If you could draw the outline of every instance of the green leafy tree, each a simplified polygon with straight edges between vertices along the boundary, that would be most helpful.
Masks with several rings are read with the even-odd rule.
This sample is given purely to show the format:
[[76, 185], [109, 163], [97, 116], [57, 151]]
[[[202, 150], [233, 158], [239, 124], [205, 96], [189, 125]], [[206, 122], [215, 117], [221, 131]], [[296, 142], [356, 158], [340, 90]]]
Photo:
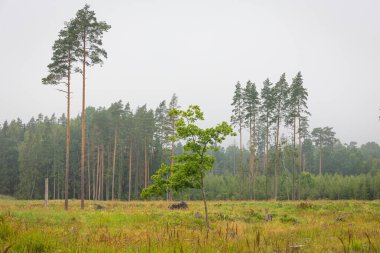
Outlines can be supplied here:
[[82, 125], [81, 129], [82, 133], [81, 148], [81, 209], [84, 209], [84, 180], [85, 146], [85, 103], [86, 71], [86, 66], [91, 66], [97, 64], [103, 65], [103, 58], [107, 58], [107, 53], [102, 47], [102, 41], [103, 33], [108, 31], [111, 27], [106, 22], [98, 21], [95, 16], [95, 12], [90, 10], [90, 6], [86, 4], [84, 8], [79, 10], [76, 14], [76, 16], [73, 22], [75, 28], [75, 32], [77, 36], [77, 41], [80, 43], [76, 54], [82, 64], [82, 68], [76, 70], [82, 74], [82, 110], [81, 119]]
[[55, 42], [53, 46], [53, 55], [51, 59], [52, 61], [48, 66], [49, 73], [48, 76], [42, 79], [43, 84], [57, 85], [61, 83], [65, 84], [67, 88], [67, 91], [62, 90], [67, 96], [67, 118], [66, 141], [66, 163], [65, 186], [65, 205], [64, 203], [65, 210], [68, 210], [68, 195], [69, 179], [70, 157], [70, 116], [71, 76], [74, 66], [74, 65], [77, 60], [75, 53], [78, 49], [79, 43], [76, 37], [75, 28], [72, 21], [67, 23], [64, 29], [60, 31], [59, 37]]
[[[203, 129], [197, 126], [196, 122], [204, 119], [203, 113], [198, 106], [190, 106], [186, 111], [175, 109], [170, 111], [170, 114], [179, 118], [176, 124], [176, 139], [181, 139], [185, 141], [184, 149], [185, 153], [175, 157], [176, 162], [173, 167], [162, 164], [161, 168], [152, 176], [153, 184], [142, 192], [142, 196], [145, 197], [156, 194], [162, 194], [171, 189], [177, 192], [187, 188], [201, 189], [204, 205], [205, 213], [205, 220], [207, 228], [209, 228], [208, 213], [205, 189], [204, 184], [204, 179], [207, 171], [212, 171], [215, 158], [207, 153], [211, 150], [217, 150], [216, 144], [221, 143], [226, 137], [233, 134], [233, 129], [225, 122], [220, 123], [216, 127]], [[170, 177], [167, 176], [171, 173]]]

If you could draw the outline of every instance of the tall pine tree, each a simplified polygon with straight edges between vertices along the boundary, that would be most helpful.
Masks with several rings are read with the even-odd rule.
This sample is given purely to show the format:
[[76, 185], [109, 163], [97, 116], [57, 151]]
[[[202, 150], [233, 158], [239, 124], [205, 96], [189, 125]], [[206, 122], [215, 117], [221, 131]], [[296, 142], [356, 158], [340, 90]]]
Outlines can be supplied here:
[[[243, 177], [243, 151], [242, 136], [242, 132], [244, 121], [244, 110], [243, 91], [240, 83], [239, 80], [235, 86], [235, 88], [232, 105], [233, 107], [231, 119], [231, 122], [233, 126], [237, 126], [239, 130], [240, 145], [239, 147], [240, 151], [239, 164], [239, 176], [242, 181]], [[242, 198], [242, 186], [240, 183], [240, 198]]]
[[256, 126], [259, 110], [260, 101], [259, 100], [259, 95], [257, 91], [255, 83], [248, 81], [245, 88], [243, 94], [244, 110], [245, 124], [249, 127], [250, 145], [250, 178], [249, 182], [250, 196], [251, 199], [255, 199], [255, 191], [254, 187], [255, 179], [255, 154], [256, 132]]
[[269, 159], [269, 130], [273, 122], [272, 121], [274, 110], [274, 104], [272, 88], [272, 84], [269, 79], [266, 79], [263, 83], [263, 89], [262, 87], [260, 96], [261, 98], [260, 117], [260, 121], [265, 123], [265, 128], [264, 161], [264, 171], [266, 180], [265, 181], [265, 194], [267, 199], [268, 197], [268, 181]]
[[281, 122], [285, 115], [286, 109], [286, 102], [288, 94], [289, 88], [286, 79], [285, 73], [283, 73], [280, 78], [280, 79], [275, 85], [272, 89], [273, 89], [273, 96], [275, 108], [274, 111], [274, 116], [273, 120], [275, 121], [276, 125], [275, 148], [276, 152], [275, 156], [274, 185], [274, 198], [276, 201], [278, 194], [278, 178], [280, 163], [280, 126]]
[[107, 58], [107, 53], [102, 47], [102, 41], [103, 33], [108, 31], [111, 27], [105, 22], [98, 22], [95, 16], [95, 12], [90, 10], [90, 6], [86, 4], [84, 8], [78, 11], [74, 20], [73, 20], [79, 44], [77, 55], [82, 64], [82, 68], [77, 70], [82, 74], [82, 104], [81, 125], [82, 123], [81, 131], [82, 135], [81, 146], [81, 209], [84, 209], [84, 180], [85, 146], [85, 110], [86, 66], [90, 66], [103, 63], [103, 58]]
[[59, 37], [55, 42], [53, 46], [53, 55], [51, 59], [52, 61], [48, 66], [49, 73], [48, 76], [42, 79], [43, 84], [57, 85], [60, 83], [66, 84], [67, 90], [65, 92], [67, 96], [67, 118], [66, 141], [66, 163], [65, 186], [65, 205], [64, 203], [65, 210], [68, 210], [68, 197], [70, 158], [70, 102], [71, 90], [70, 92], [71, 84], [71, 75], [73, 70], [74, 64], [77, 60], [75, 53], [78, 49], [79, 43], [76, 36], [75, 29], [73, 22], [68, 22], [63, 30], [60, 31]]

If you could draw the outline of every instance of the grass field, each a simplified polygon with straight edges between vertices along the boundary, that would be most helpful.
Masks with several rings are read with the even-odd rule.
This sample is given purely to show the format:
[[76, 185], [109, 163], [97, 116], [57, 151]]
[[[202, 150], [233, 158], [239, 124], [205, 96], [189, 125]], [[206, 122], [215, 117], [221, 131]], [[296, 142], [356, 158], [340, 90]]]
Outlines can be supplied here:
[[[70, 201], [70, 210], [66, 212], [63, 208], [63, 201], [50, 201], [48, 209], [43, 206], [43, 201], [20, 201], [2, 198], [0, 202], [0, 253], [7, 252], [301, 252], [380, 252], [380, 201], [326, 201], [290, 202], [209, 201], [211, 228], [208, 232], [204, 226], [202, 202], [188, 202], [189, 208], [185, 210], [169, 210], [165, 201], [127, 202], [99, 202], [87, 201], [84, 212], [79, 209], [80, 201]], [[264, 220], [266, 207], [273, 216], [273, 220], [268, 222]], [[106, 207], [100, 210], [95, 210], [95, 203]]]

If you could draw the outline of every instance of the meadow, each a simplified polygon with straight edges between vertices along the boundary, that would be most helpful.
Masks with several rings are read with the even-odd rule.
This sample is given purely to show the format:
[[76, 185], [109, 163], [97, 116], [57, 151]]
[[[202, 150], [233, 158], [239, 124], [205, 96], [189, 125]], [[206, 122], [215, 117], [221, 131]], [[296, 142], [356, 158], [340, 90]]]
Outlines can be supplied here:
[[[284, 202], [264, 201], [209, 201], [209, 207], [211, 230], [205, 229], [203, 207], [201, 201], [188, 201], [189, 208], [184, 210], [169, 210], [167, 201], [98, 202], [87, 201], [84, 211], [79, 210], [80, 202], [76, 200], [69, 201], [70, 211], [63, 211], [63, 200], [50, 201], [47, 208], [43, 206], [43, 201], [27, 201], [2, 198], [0, 202], [0, 252], [161, 252], [380, 252], [380, 201], [288, 201]], [[272, 215], [272, 221], [265, 221], [265, 207]]]

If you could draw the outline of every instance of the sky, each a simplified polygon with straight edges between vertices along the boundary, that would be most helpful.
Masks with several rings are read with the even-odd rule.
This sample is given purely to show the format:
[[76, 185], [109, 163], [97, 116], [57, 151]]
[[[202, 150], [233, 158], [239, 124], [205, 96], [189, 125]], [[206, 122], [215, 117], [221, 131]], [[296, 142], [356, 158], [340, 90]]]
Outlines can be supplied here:
[[[103, 44], [109, 56], [102, 67], [96, 66], [87, 70], [86, 104], [97, 107], [107, 106], [119, 100], [130, 103], [133, 108], [146, 104], [154, 110], [162, 100], [169, 100], [174, 92], [179, 98], [179, 104], [184, 108], [191, 104], [200, 105], [210, 126], [230, 119], [232, 98], [236, 82], [240, 81], [243, 85], [249, 80], [254, 81], [260, 90], [263, 82], [268, 77], [274, 84], [284, 72], [289, 83], [299, 70], [303, 73], [305, 87], [309, 94], [310, 128], [332, 126], [337, 136], [344, 144], [354, 140], [360, 144], [370, 141], [380, 142], [380, 86], [379, 82], [380, 64], [380, 1], [324, 0], [191, 0], [122, 0], [118, 1], [42, 0], [25, 1], [13, 0], [0, 0], [0, 91], [0, 122], [20, 117], [24, 122], [41, 113], [45, 115], [60, 115], [66, 111], [66, 100], [64, 94], [57, 91], [57, 87], [42, 85], [41, 78], [47, 75], [47, 66], [52, 55], [52, 46], [65, 22], [75, 17], [76, 11], [88, 3], [96, 13], [98, 20], [105, 21], [113, 27], [104, 35]], [[72, 84], [72, 115], [79, 115], [81, 108], [81, 78], [76, 74]]]

